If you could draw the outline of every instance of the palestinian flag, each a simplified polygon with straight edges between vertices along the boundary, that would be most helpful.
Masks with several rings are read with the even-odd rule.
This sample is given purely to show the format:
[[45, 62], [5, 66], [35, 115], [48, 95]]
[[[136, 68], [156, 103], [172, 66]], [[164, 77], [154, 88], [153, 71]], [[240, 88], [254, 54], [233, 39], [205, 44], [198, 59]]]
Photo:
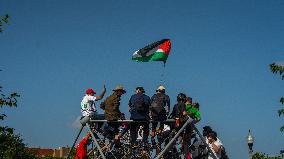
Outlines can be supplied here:
[[162, 39], [162, 40], [155, 42], [135, 52], [132, 57], [132, 60], [134, 60], [138, 62], [158, 61], [163, 61], [165, 64], [171, 49], [171, 44], [170, 39]]

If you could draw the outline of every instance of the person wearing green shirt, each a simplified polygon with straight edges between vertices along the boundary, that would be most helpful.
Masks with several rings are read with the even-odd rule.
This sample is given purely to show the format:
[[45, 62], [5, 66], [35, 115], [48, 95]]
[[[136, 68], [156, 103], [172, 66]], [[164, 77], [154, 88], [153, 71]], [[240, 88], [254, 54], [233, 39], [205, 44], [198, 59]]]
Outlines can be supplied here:
[[201, 119], [201, 117], [199, 109], [199, 103], [192, 103], [192, 99], [191, 97], [187, 97], [186, 100], [185, 106], [186, 104], [185, 111], [183, 113], [184, 116], [188, 116], [187, 115], [194, 119], [196, 119], [196, 122], [195, 123], [199, 122]]
[[201, 115], [199, 109], [199, 103], [195, 103], [191, 104], [193, 103], [189, 103], [187, 104], [186, 102], [186, 114], [195, 119], [198, 121], [202, 120], [201, 119]]
[[[183, 116], [188, 116], [196, 120], [194, 122], [193, 124], [195, 124], [201, 120], [201, 118], [199, 110], [199, 104], [197, 103], [192, 103], [192, 98], [190, 97], [186, 97], [185, 109], [183, 113]], [[181, 148], [181, 150], [185, 153], [186, 157], [189, 153], [188, 145], [192, 144], [190, 142], [191, 136], [193, 132], [193, 125], [188, 125], [186, 128], [185, 133], [183, 135], [183, 142]]]

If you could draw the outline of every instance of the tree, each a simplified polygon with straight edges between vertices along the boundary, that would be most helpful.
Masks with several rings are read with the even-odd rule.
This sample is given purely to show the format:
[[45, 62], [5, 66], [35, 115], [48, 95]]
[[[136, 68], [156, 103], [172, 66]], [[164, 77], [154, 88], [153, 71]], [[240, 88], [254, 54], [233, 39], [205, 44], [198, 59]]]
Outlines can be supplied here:
[[0, 147], [0, 158], [16, 158], [27, 159], [31, 159], [36, 158], [35, 155], [27, 151], [27, 149], [26, 149], [22, 139], [21, 139], [20, 135], [15, 135], [12, 128], [2, 127], [1, 126], [0, 142], [1, 140]]
[[0, 19], [0, 34], [3, 30], [3, 25], [8, 23], [9, 16], [7, 13], [5, 16]]
[[[2, 106], [17, 107], [17, 97], [21, 96], [20, 95], [16, 93], [13, 93], [8, 96], [8, 97], [4, 94], [2, 92], [2, 88], [0, 85], [0, 94], [1, 92], [0, 99], [0, 108], [4, 107]], [[5, 117], [7, 116], [4, 114], [0, 114], [0, 120], [4, 120], [4, 116]], [[1, 112], [1, 108], [0, 110]]]
[[[30, 159], [35, 158], [35, 155], [27, 151], [23, 142], [23, 139], [21, 139], [20, 135], [14, 134], [14, 129], [6, 126], [1, 125], [0, 128], [0, 158], [15, 158]], [[3, 106], [16, 107], [17, 105], [17, 98], [20, 97], [17, 93], [13, 93], [6, 97], [6, 95], [2, 93], [2, 88], [0, 85], [0, 90], [1, 94], [0, 99], [0, 108], [5, 107]], [[0, 116], [0, 120], [4, 120], [5, 114], [1, 114]], [[1, 108], [0, 111], [2, 110]]]
[[[278, 75], [282, 76], [282, 80], [284, 80], [284, 69], [283, 65], [274, 63], [273, 63], [271, 64], [270, 65], [270, 70], [271, 70], [273, 74], [280, 74]], [[278, 112], [279, 117], [282, 115], [284, 115], [284, 109], [279, 109]], [[284, 97], [281, 97], [280, 99], [280, 103], [284, 104]], [[280, 129], [281, 133], [282, 132], [284, 131], [284, 125], [282, 125]]]
[[[21, 139], [20, 135], [14, 134], [14, 129], [6, 126], [0, 125], [0, 158], [15, 159], [21, 158], [22, 159], [31, 159], [36, 158], [35, 155], [27, 151], [27, 150], [24, 143], [23, 144], [23, 139]], [[2, 88], [0, 85], [0, 112], [1, 112], [3, 107], [5, 106], [12, 107], [17, 107], [17, 98], [21, 96], [20, 95], [16, 93], [12, 93], [7, 96], [2, 92]], [[4, 23], [8, 23], [8, 19], [9, 17], [10, 16], [6, 15], [0, 20], [0, 32], [3, 32], [2, 27]], [[3, 121], [5, 117], [8, 117], [4, 113], [0, 113], [0, 121]]]
[[284, 154], [280, 154], [279, 156], [269, 156], [265, 154], [257, 152], [258, 153], [255, 153], [252, 157], [252, 159], [283, 159], [284, 155]]

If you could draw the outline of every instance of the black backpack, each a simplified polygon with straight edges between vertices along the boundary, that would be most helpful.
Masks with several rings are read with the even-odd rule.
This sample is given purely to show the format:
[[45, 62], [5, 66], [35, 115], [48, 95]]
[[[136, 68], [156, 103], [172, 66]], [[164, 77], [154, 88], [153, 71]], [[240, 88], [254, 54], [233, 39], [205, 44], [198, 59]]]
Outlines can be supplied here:
[[155, 114], [158, 115], [164, 111], [165, 110], [164, 106], [165, 104], [164, 100], [165, 101], [164, 95], [161, 94], [161, 95], [156, 94], [153, 98], [151, 102], [151, 106], [150, 107], [151, 111]]
[[144, 113], [145, 111], [145, 104], [143, 95], [140, 95], [139, 98], [138, 96], [134, 102], [134, 107], [136, 111], [136, 112], [140, 113]]

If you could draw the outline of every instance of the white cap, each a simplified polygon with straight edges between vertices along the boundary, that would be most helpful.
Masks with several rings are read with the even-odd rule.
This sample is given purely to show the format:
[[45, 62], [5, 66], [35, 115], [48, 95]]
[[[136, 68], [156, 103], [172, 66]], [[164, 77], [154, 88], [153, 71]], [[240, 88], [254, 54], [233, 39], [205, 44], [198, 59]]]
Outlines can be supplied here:
[[156, 89], [159, 90], [165, 90], [165, 87], [161, 85]]

